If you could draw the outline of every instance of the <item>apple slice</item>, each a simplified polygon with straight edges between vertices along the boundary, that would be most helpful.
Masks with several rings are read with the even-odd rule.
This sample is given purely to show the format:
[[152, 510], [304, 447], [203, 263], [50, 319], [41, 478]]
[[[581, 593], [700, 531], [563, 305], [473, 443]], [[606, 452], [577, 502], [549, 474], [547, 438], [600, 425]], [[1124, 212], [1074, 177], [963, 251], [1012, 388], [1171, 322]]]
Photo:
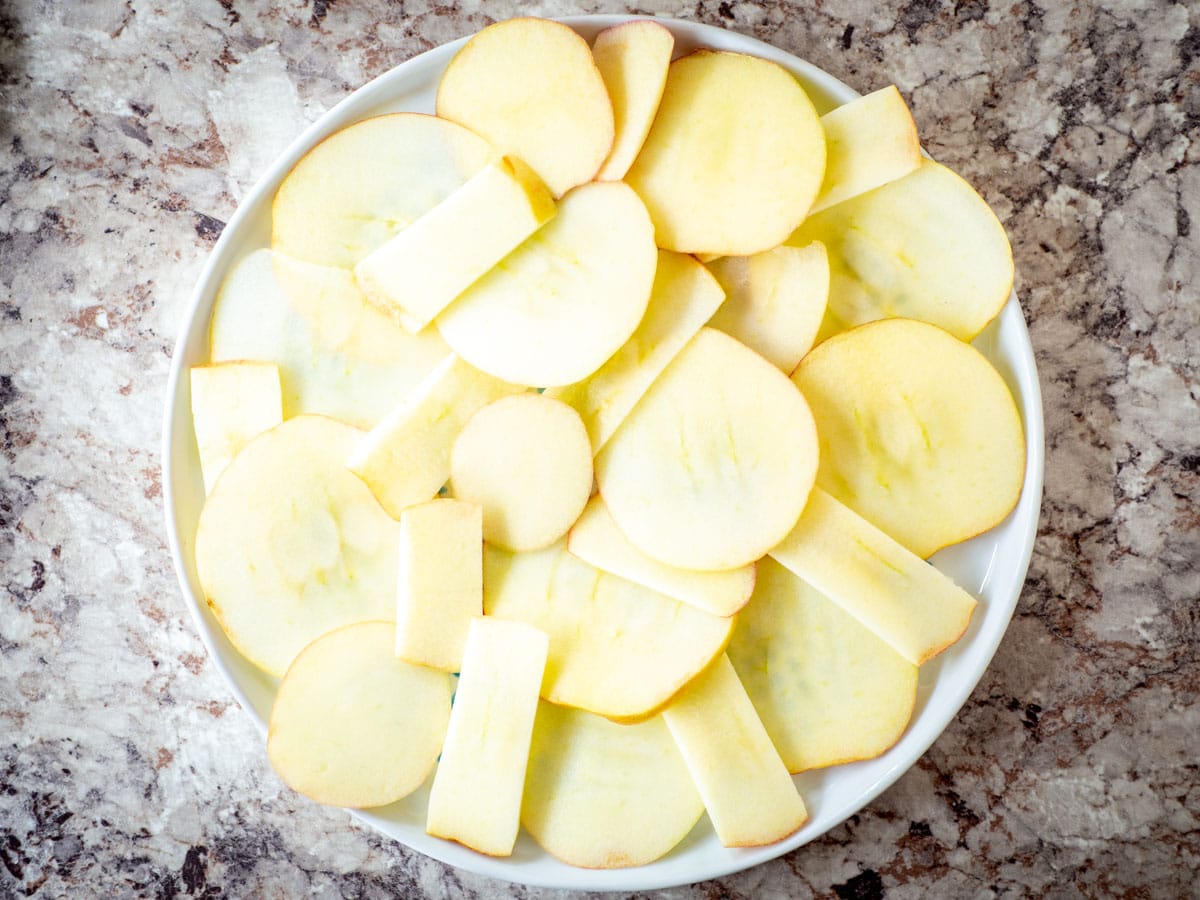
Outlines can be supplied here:
[[569, 864], [589, 868], [612, 868], [644, 865], [666, 854], [689, 833], [705, 809], [680, 753], [660, 716], [632, 725], [621, 725], [587, 712], [542, 702], [535, 721], [520, 821], [536, 842], [554, 857]]
[[615, 136], [611, 152], [596, 176], [598, 180], [622, 180], [642, 146], [654, 120], [664, 88], [675, 39], [668, 29], [654, 21], [640, 18], [603, 29], [595, 38], [592, 48], [593, 58], [605, 84], [613, 108]]
[[808, 818], [804, 802], [757, 714], [728, 657], [723, 654], [663, 711], [663, 718], [679, 748], [698, 789], [720, 842], [727, 847], [761, 846], [779, 841], [797, 831]]
[[382, 806], [399, 800], [416, 790], [428, 778], [440, 751], [450, 715], [453, 678], [448, 674], [400, 661], [392, 655], [393, 625], [390, 621], [369, 621], [343, 626], [319, 637], [298, 655], [281, 682], [272, 707], [267, 742], [268, 757], [277, 774], [289, 787], [321, 803], [354, 808]]
[[878, 756], [898, 740], [913, 714], [919, 669], [825, 596], [770, 558], [758, 562], [758, 579], [753, 598], [739, 616], [727, 653], [788, 771], [797, 772]]
[[617, 182], [581, 185], [561, 200], [556, 217], [471, 287], [437, 318], [438, 329], [451, 347], [475, 367], [507, 381], [545, 388], [573, 383], [590, 375], [632, 335], [644, 313], [651, 293], [657, 259], [652, 225], [641, 201], [627, 185]]
[[977, 601], [936, 568], [920, 558], [816, 486], [794, 530], [769, 555], [846, 610], [915, 665], [922, 664], [956, 641], [965, 632]]
[[817, 464], [817, 435], [804, 397], [777, 368], [726, 334], [704, 327], [665, 369], [595, 460], [600, 494], [621, 530], [644, 554], [675, 567], [708, 571], [738, 568], [753, 562], [787, 535], [797, 520], [814, 480]]
[[905, 319], [886, 319], [860, 326], [823, 343], [800, 364], [792, 378], [808, 400], [817, 424], [821, 452], [816, 484], [920, 557], [927, 558], [937, 550], [985, 531], [1003, 520], [1019, 500], [1024, 478], [1025, 458], [1022, 424], [1011, 394], [1000, 375], [979, 351], [932, 325]]
[[567, 545], [570, 552], [599, 569], [637, 583], [714, 615], [730, 616], [739, 611], [749, 600], [755, 585], [755, 564], [727, 571], [699, 572], [672, 567], [646, 556], [623, 535], [598, 495], [592, 498], [570, 532]]
[[544, 19], [516, 18], [491, 25], [473, 36], [451, 60], [440, 80], [436, 101], [437, 115], [461, 124], [480, 134], [504, 153], [518, 156], [532, 167], [557, 197], [593, 177], [610, 152], [614, 136], [613, 111], [605, 86], [586, 42], [566, 25]]
[[633, 335], [595, 372], [584, 380], [568, 386], [548, 389], [547, 395], [563, 401], [578, 411], [587, 429], [594, 455], [600, 450], [664, 368], [706, 322], [722, 302], [724, 295], [713, 276], [692, 257], [658, 250], [658, 261], [651, 296], [645, 312]]
[[644, 145], [625, 178], [649, 208], [659, 247], [680, 252], [749, 255], [777, 246], [802, 222], [820, 188], [825, 166], [825, 140], [815, 108], [795, 78], [774, 62], [741, 54], [700, 49], [671, 63], [659, 110]]
[[725, 292], [726, 300], [708, 324], [730, 335], [757, 352], [788, 375], [813, 345], [824, 315], [829, 291], [829, 265], [824, 246], [819, 241], [802, 248], [782, 246], [748, 257], [722, 257], [707, 264]]
[[278, 366], [270, 363], [232, 362], [213, 365], [192, 367], [190, 371], [191, 407], [202, 475], [206, 492], [210, 494], [217, 477], [247, 442], [259, 434], [282, 422], [282, 401]]
[[500, 398], [479, 410], [466, 424], [452, 448], [450, 490], [455, 497], [480, 505], [483, 512], [483, 538], [509, 551], [536, 550], [551, 545], [565, 535], [586, 505], [593, 483], [591, 450], [585, 429], [576, 411], [561, 402], [533, 393]]
[[281, 676], [300, 650], [321, 634], [359, 620], [391, 618], [394, 611], [399, 526], [385, 513], [366, 486], [343, 467], [343, 460], [363, 432], [322, 416], [300, 416], [286, 421], [249, 442], [224, 471], [202, 508], [196, 534], [196, 568], [205, 598], [233, 644], [249, 660], [273, 675]]
[[426, 829], [432, 835], [457, 841], [480, 852], [494, 856], [510, 856], [516, 841], [531, 738], [548, 647], [548, 635], [526, 624], [480, 616], [471, 621], [463, 663], [446, 736], [429, 798]]

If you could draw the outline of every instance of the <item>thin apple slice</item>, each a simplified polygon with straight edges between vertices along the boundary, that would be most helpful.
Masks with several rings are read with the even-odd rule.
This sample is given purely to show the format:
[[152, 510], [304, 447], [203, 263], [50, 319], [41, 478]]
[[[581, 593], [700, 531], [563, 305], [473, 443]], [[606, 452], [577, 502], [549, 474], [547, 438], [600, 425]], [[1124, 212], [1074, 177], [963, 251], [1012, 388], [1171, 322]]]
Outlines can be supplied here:
[[816, 484], [923, 559], [939, 549], [985, 531], [1002, 521], [1019, 499], [1024, 478], [1025, 458], [1022, 424], [1011, 394], [998, 372], [979, 351], [934, 326], [907, 319], [886, 319], [855, 328], [823, 343], [802, 361], [792, 378], [808, 400], [817, 424], [821, 452]]
[[655, 122], [626, 179], [648, 205], [659, 246], [676, 252], [750, 255], [778, 245], [802, 222], [820, 188], [825, 166], [825, 139], [813, 105], [794, 77], [773, 62], [743, 54], [699, 50], [672, 62]]
[[453, 678], [448, 674], [400, 661], [392, 655], [393, 625], [391, 621], [369, 621], [343, 626], [319, 637], [299, 654], [281, 681], [271, 712], [267, 744], [268, 757], [277, 774], [288, 786], [320, 803], [355, 808], [382, 806], [399, 800], [416, 790], [428, 778], [440, 751], [450, 715]]
[[278, 367], [272, 363], [231, 362], [220, 364], [191, 367], [190, 372], [191, 407], [202, 475], [206, 493], [210, 493], [217, 478], [239, 451], [255, 436], [281, 423], [283, 417], [280, 381]]
[[247, 659], [274, 675], [281, 676], [301, 649], [321, 634], [356, 621], [393, 617], [399, 527], [382, 509], [367, 487], [343, 467], [344, 458], [363, 434], [356, 428], [319, 416], [300, 416], [286, 421], [249, 442], [224, 471], [201, 511], [196, 538], [196, 570], [207, 601], [232, 642]]
[[535, 722], [520, 820], [536, 842], [554, 857], [568, 864], [588, 868], [612, 868], [644, 865], [666, 854], [689, 833], [705, 809], [680, 753], [660, 716], [632, 725], [621, 725], [589, 712], [541, 702]]
[[699, 572], [669, 566], [647, 556], [626, 538], [612, 518], [601, 497], [597, 495], [592, 498], [570, 532], [567, 545], [569, 552], [601, 570], [632, 581], [714, 615], [730, 616], [739, 611], [751, 597], [755, 583], [755, 564], [727, 571]]
[[625, 22], [602, 30], [595, 38], [592, 48], [593, 58], [608, 91], [614, 114], [615, 136], [611, 152], [596, 176], [598, 180], [622, 180], [641, 148], [654, 120], [664, 89], [675, 39], [670, 31], [659, 23], [645, 19]]
[[727, 847], [761, 846], [779, 841], [797, 831], [808, 818], [805, 805], [727, 656], [723, 654], [663, 711], [663, 718], [679, 748], [698, 789], [720, 842]]
[[936, 568], [920, 558], [822, 490], [814, 486], [803, 514], [791, 533], [769, 555], [846, 610], [914, 665], [922, 664], [955, 642], [967, 628], [977, 601]]
[[548, 648], [548, 635], [526, 624], [481, 616], [471, 621], [463, 663], [444, 744], [429, 798], [426, 829], [432, 835], [454, 840], [491, 856], [511, 856], [517, 835], [531, 738]]
[[788, 771], [797, 772], [878, 756], [898, 740], [913, 714], [919, 669], [825, 596], [769, 557], [758, 562], [758, 579], [753, 598], [739, 616], [727, 653]]
[[730, 335], [757, 352], [786, 374], [790, 374], [813, 345], [824, 315], [829, 293], [829, 266], [824, 246], [819, 241], [801, 248], [783, 245], [749, 257], [723, 257], [709, 262], [708, 267], [726, 293], [726, 300], [708, 324]]
[[652, 225], [641, 201], [626, 184], [616, 182], [581, 185], [562, 199], [556, 217], [465, 292], [437, 320], [438, 329], [450, 346], [472, 365], [505, 381], [549, 388], [572, 383], [588, 377], [634, 333], [645, 311], [651, 292], [657, 260]]
[[814, 480], [817, 466], [817, 435], [804, 397], [779, 370], [725, 333], [704, 327], [664, 370], [596, 459], [596, 473], [601, 495], [622, 532], [646, 555], [675, 567], [708, 571], [738, 568], [753, 562], [787, 535], [797, 520]]
[[545, 393], [566, 403], [578, 411], [587, 429], [594, 454], [598, 453], [661, 372], [721, 305], [724, 295], [713, 276], [692, 257], [658, 250], [658, 261], [650, 299], [640, 323], [631, 337], [594, 373], [582, 381], [563, 387], [551, 388]]
[[610, 152], [614, 136], [613, 110], [605, 86], [586, 42], [566, 25], [544, 19], [516, 18], [494, 24], [475, 34], [448, 64], [439, 84], [436, 101], [437, 115], [464, 125], [484, 137], [503, 153], [516, 155], [530, 165], [557, 197], [593, 177]]

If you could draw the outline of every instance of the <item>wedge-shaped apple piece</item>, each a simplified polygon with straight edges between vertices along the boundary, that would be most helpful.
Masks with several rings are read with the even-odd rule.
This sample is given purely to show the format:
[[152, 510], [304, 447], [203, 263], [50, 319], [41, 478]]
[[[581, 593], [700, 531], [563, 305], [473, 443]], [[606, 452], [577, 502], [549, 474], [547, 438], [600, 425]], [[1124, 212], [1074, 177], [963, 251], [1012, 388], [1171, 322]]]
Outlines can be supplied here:
[[325, 417], [300, 415], [258, 436], [243, 448], [216, 483], [200, 514], [196, 539], [196, 571], [207, 602], [233, 643], [246, 658], [273, 675], [281, 676], [300, 650], [321, 634], [355, 621], [393, 617], [399, 525], [387, 516], [366, 486], [343, 467], [344, 459], [363, 432]]
[[825, 596], [770, 558], [758, 562], [758, 580], [753, 598], [740, 614], [727, 653], [786, 767], [794, 772], [876, 757], [900, 738], [910, 718], [915, 704], [918, 668]]
[[887, 319], [861, 326], [824, 342], [803, 361], [792, 377], [810, 403], [817, 425], [821, 452], [816, 484], [920, 557], [927, 558], [940, 548], [981, 533], [1003, 520], [1019, 499], [1024, 478], [1025, 458], [1022, 424], [1011, 394], [1000, 375], [979, 351], [934, 326], [907, 319]]
[[417, 789], [428, 778], [440, 751], [450, 715], [453, 678], [448, 674], [400, 661], [392, 655], [393, 625], [391, 621], [368, 621], [340, 627], [318, 638], [298, 655], [281, 682], [271, 712], [267, 744], [268, 756], [277, 774], [291, 788], [321, 803], [355, 808], [380, 806], [399, 800]]
[[191, 407], [202, 475], [207, 493], [211, 491], [217, 477], [247, 442], [259, 434], [282, 422], [282, 401], [278, 366], [268, 363], [236, 362], [194, 367], [190, 369]]
[[692, 257], [659, 250], [652, 292], [645, 314], [633, 335], [592, 376], [574, 384], [547, 390], [547, 394], [568, 404], [578, 411], [586, 426], [594, 455], [601, 449], [660, 373], [705, 323], [722, 302], [723, 292], [711, 274]]
[[747, 257], [722, 257], [707, 264], [725, 292], [726, 300], [710, 321], [711, 326], [727, 333], [757, 352], [788, 375], [813, 345], [824, 315], [829, 292], [829, 267], [824, 245], [815, 242], [801, 249], [784, 245]]
[[555, 204], [547, 189], [532, 171], [515, 157], [506, 157], [485, 167], [437, 206], [359, 262], [354, 270], [356, 279], [370, 301], [393, 316], [410, 332], [418, 332], [471, 284], [487, 272], [555, 214]]
[[616, 136], [611, 151], [597, 175], [598, 180], [619, 180], [623, 178], [642, 146], [654, 120], [663, 93], [675, 39], [667, 28], [651, 20], [641, 19], [625, 22], [602, 30], [594, 40], [592, 50], [595, 63], [603, 79], [612, 103]]
[[567, 405], [534, 392], [502, 398], [480, 409], [467, 423], [453, 445], [451, 460], [451, 493], [456, 497], [482, 506], [483, 538], [510, 552], [545, 548], [563, 537], [582, 512], [593, 486], [593, 471], [590, 444], [579, 415]]
[[456, 123], [429, 115], [400, 113], [362, 120], [332, 135], [308, 152], [281, 182], [272, 207], [272, 248], [308, 262], [349, 269], [440, 203], [499, 155], [478, 135]]
[[657, 114], [649, 134], [626, 179], [648, 205], [659, 246], [680, 252], [749, 255], [779, 245], [803, 220], [820, 188], [825, 166], [825, 140], [815, 108], [795, 78], [774, 62], [742, 54], [699, 50], [672, 62]]
[[398, 519], [405, 508], [431, 499], [450, 477], [452, 445], [462, 428], [475, 412], [498, 398], [522, 392], [524, 388], [503, 382], [473, 368], [453, 354], [449, 354], [437, 368], [401, 403], [356, 444], [345, 460], [346, 467], [365, 482], [389, 514]]
[[817, 435], [804, 397], [778, 369], [725, 333], [704, 327], [663, 372], [596, 458], [596, 473], [601, 495], [622, 532], [646, 555], [675, 567], [707, 571], [737, 568], [752, 563], [783, 538], [795, 524], [812, 485], [817, 465]]
[[611, 150], [614, 136], [613, 110], [605, 86], [586, 42], [569, 27], [553, 21], [531, 18], [516, 18], [491, 25], [473, 36], [448, 64], [437, 89], [437, 115], [462, 124], [484, 137], [504, 153], [518, 156], [535, 170], [556, 197], [593, 177]]
[[542, 702], [535, 721], [521, 819], [531, 836], [549, 853], [567, 864], [589, 868], [609, 868], [642, 866], [666, 854], [689, 833], [705, 809], [680, 753], [660, 716], [639, 724], [621, 725], [590, 713]]
[[750, 847], [771, 844], [796, 832], [808, 818], [804, 802], [757, 714], [728, 657], [724, 653], [663, 711], [663, 718], [679, 748], [698, 789], [720, 842], [727, 847]]
[[802, 246], [816, 240], [824, 243], [829, 254], [831, 277], [829, 303], [818, 341], [855, 325], [888, 317], [914, 318], [938, 325], [962, 340], [971, 340], [1000, 312], [1011, 292], [1014, 271], [1010, 244], [995, 214], [969, 184], [945, 167], [928, 160], [910, 175], [810, 216], [787, 243]]
[[816, 486], [794, 530], [769, 555], [846, 610], [915, 665], [920, 665], [952, 644], [965, 632], [977, 601], [936, 568], [920, 558]]
[[826, 167], [822, 188], [810, 211], [811, 214], [905, 176], [919, 167], [922, 160], [916, 126], [908, 107], [896, 87], [892, 85], [842, 105], [821, 117], [827, 145]]
[[637, 584], [603, 573], [566, 552], [565, 541], [541, 551], [514, 555], [485, 544], [484, 563], [484, 614], [526, 622], [550, 634], [550, 648], [541, 696], [550, 702], [582, 708], [615, 720], [635, 721], [652, 715], [725, 648], [733, 620], [709, 615]]
[[214, 363], [244, 360], [269, 362], [278, 365], [284, 418], [310, 413], [326, 415], [360, 428], [371, 428], [451, 352], [434, 330], [412, 336], [367, 302], [348, 270], [306, 263], [266, 249], [255, 251], [240, 262], [225, 279], [217, 297], [210, 326], [210, 357]]
[[568, 540], [568, 550], [594, 567], [642, 585], [707, 612], [720, 616], [731, 616], [746, 604], [754, 590], [755, 578], [754, 564], [727, 571], [703, 572], [681, 569], [664, 564], [644, 554], [624, 536], [609, 513], [601, 497], [597, 495], [590, 500], [582, 515], [572, 528]]
[[449, 726], [430, 794], [426, 828], [429, 834], [457, 841], [480, 852], [494, 856], [510, 856], [516, 840], [531, 739], [548, 647], [548, 635], [526, 624], [481, 616], [472, 621]]
[[507, 381], [541, 387], [567, 385], [589, 376], [632, 335], [647, 308], [657, 260], [652, 227], [642, 202], [626, 184], [616, 182], [581, 185], [562, 199], [556, 217], [464, 293], [437, 320], [439, 330], [449, 345], [473, 366]]

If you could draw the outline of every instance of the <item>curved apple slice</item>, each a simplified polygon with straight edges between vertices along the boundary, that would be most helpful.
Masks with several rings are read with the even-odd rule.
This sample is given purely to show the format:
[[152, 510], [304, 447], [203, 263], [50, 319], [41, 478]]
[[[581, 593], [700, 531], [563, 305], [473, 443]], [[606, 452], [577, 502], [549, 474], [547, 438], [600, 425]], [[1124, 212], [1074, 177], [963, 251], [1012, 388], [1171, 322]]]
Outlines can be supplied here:
[[210, 493], [217, 478], [246, 443], [259, 434], [281, 423], [283, 417], [279, 371], [275, 364], [252, 362], [228, 362], [190, 368], [191, 408], [199, 458], [206, 493]]

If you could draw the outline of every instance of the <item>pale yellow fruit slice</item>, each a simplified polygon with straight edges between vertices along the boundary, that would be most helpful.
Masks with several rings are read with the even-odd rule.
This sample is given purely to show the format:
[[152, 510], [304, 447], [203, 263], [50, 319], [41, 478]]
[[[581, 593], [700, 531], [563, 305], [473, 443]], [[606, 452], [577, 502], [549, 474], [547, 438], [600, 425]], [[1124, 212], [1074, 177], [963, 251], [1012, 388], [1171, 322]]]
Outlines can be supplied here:
[[396, 318], [409, 332], [418, 332], [471, 284], [488, 271], [555, 214], [555, 204], [545, 185], [518, 159], [506, 157], [485, 167], [437, 206], [360, 261], [354, 269], [356, 280], [370, 301]]
[[675, 567], [705, 571], [739, 568], [759, 558], [789, 532], [800, 515], [817, 470], [817, 435], [804, 397], [779, 370], [725, 333], [704, 327], [664, 370], [596, 459], [596, 473], [601, 495], [622, 532], [646, 555]]
[[612, 518], [601, 497], [597, 495], [591, 499], [569, 534], [567, 550], [597, 568], [642, 585], [714, 615], [731, 616], [745, 605], [753, 592], [755, 583], [755, 564], [724, 571], [700, 572], [672, 567], [646, 556], [624, 536]]
[[720, 842], [727, 847], [761, 846], [779, 841], [798, 830], [808, 818], [805, 805], [727, 656], [723, 654], [663, 711], [663, 718], [679, 748], [698, 789]]
[[395, 654], [406, 661], [452, 672], [460, 671], [469, 627], [473, 618], [482, 615], [482, 509], [477, 505], [450, 499], [438, 499], [406, 508], [400, 515], [400, 539], [396, 620]]
[[916, 126], [908, 107], [896, 87], [892, 85], [861, 97], [835, 109], [821, 117], [827, 145], [826, 168], [822, 188], [810, 211], [811, 214], [905, 176], [920, 166], [922, 159]]
[[348, 269], [448, 197], [498, 155], [485, 140], [461, 125], [429, 115], [399, 113], [362, 120], [332, 135], [308, 152], [291, 170], [280, 185], [272, 207], [272, 248], [308, 262]]
[[660, 716], [638, 724], [622, 725], [591, 713], [543, 702], [539, 707], [535, 721], [521, 817], [522, 825], [547, 852], [567, 864], [589, 868], [612, 868], [644, 865], [666, 854], [689, 833], [704, 811], [703, 804], [681, 755]]
[[730, 335], [757, 352], [788, 375], [813, 345], [824, 315], [829, 291], [829, 265], [824, 247], [819, 241], [802, 248], [783, 245], [749, 257], [722, 257], [707, 264], [725, 292], [726, 300], [708, 324]]
[[870, 192], [852, 198], [808, 218], [787, 242], [799, 246], [821, 240], [829, 254], [831, 277], [829, 303], [819, 340], [858, 324], [890, 317], [912, 318], [936, 324], [962, 340], [971, 340], [999, 313], [1011, 293], [1014, 272], [1011, 247], [997, 216], [967, 182], [945, 167], [926, 159], [913, 173]]
[[599, 571], [566, 552], [564, 541], [544, 550], [514, 555], [485, 544], [484, 563], [484, 614], [526, 622], [550, 634], [550, 649], [542, 691], [544, 700], [585, 709], [612, 719], [633, 721], [651, 716], [725, 648], [733, 620], [709, 615], [651, 590]]
[[606, 86], [613, 108], [615, 136], [611, 152], [596, 176], [600, 180], [619, 180], [623, 178], [642, 146], [653, 122], [664, 89], [675, 38], [668, 29], [653, 21], [643, 19], [626, 22], [604, 29], [595, 38], [592, 48], [593, 58]]
[[825, 166], [825, 139], [815, 109], [796, 79], [776, 63], [743, 54], [699, 50], [672, 62], [657, 114], [649, 134], [626, 179], [648, 205], [659, 246], [680, 252], [747, 256], [780, 244], [803, 220], [820, 188]]
[[788, 771], [797, 772], [878, 756], [898, 740], [910, 719], [915, 703], [918, 668], [834, 603], [769, 557], [758, 562], [758, 581], [753, 598], [740, 614], [727, 653]]
[[232, 642], [247, 659], [274, 675], [281, 675], [303, 647], [326, 631], [357, 621], [393, 617], [399, 525], [389, 518], [366, 486], [343, 467], [344, 459], [363, 432], [322, 416], [300, 416], [286, 421], [249, 442], [226, 469], [201, 510], [196, 539], [196, 570], [207, 601]]
[[367, 621], [338, 628], [313, 641], [298, 655], [281, 682], [271, 712], [267, 745], [268, 756], [277, 774], [288, 786], [320, 803], [355, 808], [380, 806], [399, 800], [416, 790], [428, 777], [440, 751], [450, 715], [453, 678], [448, 674], [400, 661], [392, 655], [393, 625], [391, 621]]
[[465, 425], [452, 448], [450, 490], [455, 497], [481, 506], [483, 538], [489, 542], [509, 551], [535, 550], [549, 546], [565, 535], [586, 505], [593, 483], [591, 448], [583, 424], [575, 411], [563, 403], [533, 392], [499, 399], [480, 409]]
[[964, 634], [977, 601], [936, 568], [914, 554], [816, 486], [794, 530], [769, 555], [846, 610], [916, 666], [941, 652]]
[[568, 386], [549, 389], [546, 394], [566, 403], [578, 411], [588, 431], [594, 455], [600, 450], [664, 368], [705, 323], [722, 302], [724, 294], [712, 275], [692, 257], [660, 250], [651, 296], [640, 323], [631, 337], [594, 373], [584, 380]]
[[475, 367], [507, 381], [541, 387], [567, 385], [589, 376], [631, 336], [644, 314], [652, 288], [657, 259], [652, 226], [643, 204], [627, 185], [618, 182], [588, 184], [575, 189], [561, 200], [556, 217], [459, 297], [437, 320], [439, 331], [452, 348]]
[[450, 720], [429, 799], [426, 828], [429, 834], [456, 841], [491, 856], [511, 856], [517, 835], [531, 739], [548, 647], [548, 635], [526, 624], [481, 616], [472, 621]]
[[1025, 456], [1022, 425], [1013, 398], [1000, 375], [980, 352], [934, 326], [911, 320], [887, 319], [861, 326], [824, 342], [803, 361], [792, 378], [808, 400], [817, 424], [821, 454], [816, 483], [918, 556], [927, 558], [940, 548], [984, 532], [1004, 519], [1019, 499], [1024, 478]]
[[202, 475], [207, 493], [211, 492], [216, 479], [234, 457], [250, 439], [282, 422], [282, 400], [278, 366], [270, 363], [231, 362], [220, 364], [192, 367], [190, 371], [191, 407]]
[[523, 391], [523, 387], [506, 383], [476, 370], [453, 354], [449, 354], [435, 370], [356, 444], [345, 460], [345, 466], [364, 481], [390, 515], [398, 519], [405, 508], [431, 499], [450, 477], [452, 447], [462, 428], [475, 412], [496, 399]]
[[516, 18], [491, 25], [474, 35], [448, 64], [438, 87], [436, 106], [439, 116], [462, 124], [484, 137], [503, 153], [516, 155], [530, 165], [557, 197], [593, 177], [611, 150], [614, 136], [613, 111], [605, 86], [586, 42], [567, 26], [544, 19]]

